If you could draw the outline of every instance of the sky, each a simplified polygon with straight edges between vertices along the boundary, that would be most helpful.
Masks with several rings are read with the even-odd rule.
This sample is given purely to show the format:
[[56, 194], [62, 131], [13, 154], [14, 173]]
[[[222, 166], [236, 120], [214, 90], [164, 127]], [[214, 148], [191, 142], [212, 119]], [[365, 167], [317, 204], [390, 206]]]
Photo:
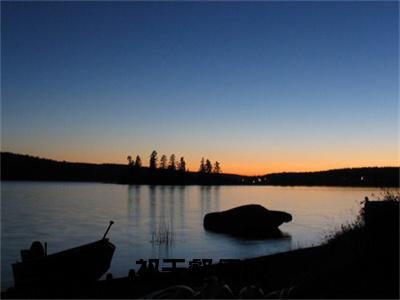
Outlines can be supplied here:
[[393, 2], [86, 2], [2, 2], [1, 8], [1, 150], [67, 161], [125, 163], [127, 155], [140, 155], [146, 166], [152, 149], [161, 154], [184, 156], [191, 171], [197, 171], [202, 156], [221, 163], [222, 172], [253, 175], [285, 171], [309, 171], [351, 167], [399, 165], [399, 2]]

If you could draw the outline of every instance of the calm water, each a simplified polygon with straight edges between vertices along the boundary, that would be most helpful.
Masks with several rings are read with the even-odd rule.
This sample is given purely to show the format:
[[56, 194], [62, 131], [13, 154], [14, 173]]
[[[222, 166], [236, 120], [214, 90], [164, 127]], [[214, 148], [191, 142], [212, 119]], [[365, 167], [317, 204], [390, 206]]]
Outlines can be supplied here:
[[[183, 258], [187, 261], [194, 258], [242, 258], [258, 256], [321, 243], [326, 235], [338, 229], [341, 224], [351, 222], [358, 214], [360, 201], [366, 196], [380, 192], [376, 189], [324, 187], [277, 187], [243, 186], [206, 187], [194, 186], [185, 187], [173, 186], [134, 186], [94, 183], [3, 182], [1, 188], [1, 281], [3, 289], [13, 284], [11, 263], [19, 260], [20, 249], [28, 248], [33, 240], [47, 241], [49, 253], [84, 244], [101, 238], [110, 220], [116, 221], [109, 233], [110, 240], [117, 246], [110, 270], [115, 276], [126, 276], [129, 268], [137, 269], [136, 260], [152, 258]], [[237, 206], [251, 203], [261, 204], [270, 209], [290, 212], [293, 216], [293, 221], [280, 227], [287, 237], [279, 240], [244, 240], [205, 231], [202, 225], [203, 216], [208, 212], [228, 209]], [[152, 236], [160, 227], [167, 228], [174, 235], [170, 246], [152, 243]]]

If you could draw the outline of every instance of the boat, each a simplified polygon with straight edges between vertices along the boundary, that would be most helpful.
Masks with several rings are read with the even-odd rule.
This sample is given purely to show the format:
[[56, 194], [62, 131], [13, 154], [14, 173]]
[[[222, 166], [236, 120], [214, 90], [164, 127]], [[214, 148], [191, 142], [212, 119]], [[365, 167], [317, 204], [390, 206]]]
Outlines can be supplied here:
[[14, 278], [15, 288], [32, 286], [53, 285], [57, 286], [61, 285], [82, 284], [96, 281], [102, 277], [108, 270], [115, 250], [115, 247], [106, 236], [113, 222], [111, 221], [102, 239], [97, 241], [66, 250], [53, 254], [47, 255], [47, 245], [45, 242], [45, 247], [38, 241], [33, 242], [30, 250], [21, 250], [21, 255], [22, 261], [12, 264]]

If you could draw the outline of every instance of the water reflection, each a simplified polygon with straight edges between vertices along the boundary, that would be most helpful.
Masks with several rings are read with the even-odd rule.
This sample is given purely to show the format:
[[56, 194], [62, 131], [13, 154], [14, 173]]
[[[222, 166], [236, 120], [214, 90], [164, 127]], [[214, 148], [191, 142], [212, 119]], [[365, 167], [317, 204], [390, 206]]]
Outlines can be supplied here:
[[210, 211], [211, 193], [211, 186], [201, 186], [200, 189], [200, 203], [201, 205], [200, 214], [204, 216], [204, 214], [206, 211]]
[[220, 187], [218, 186], [201, 186], [200, 189], [200, 203], [201, 207], [199, 211], [199, 212], [202, 217], [203, 218], [206, 213], [213, 211], [219, 211], [220, 209]]
[[183, 228], [186, 226], [185, 210], [186, 192], [186, 187], [184, 186], [179, 186], [178, 189], [178, 197], [179, 215], [180, 227]]
[[156, 186], [150, 185], [149, 187], [148, 185], [149, 198], [149, 221], [150, 233], [154, 231], [156, 227], [156, 213], [157, 207], [156, 190]]
[[[129, 267], [141, 258], [182, 258], [189, 259], [211, 257], [216, 260], [223, 258], [240, 258], [260, 256], [283, 251], [293, 248], [319, 244], [328, 233], [340, 229], [340, 226], [353, 221], [358, 213], [360, 201], [373, 193], [380, 192], [375, 189], [357, 188], [307, 187], [203, 186], [176, 186], [120, 185], [93, 183], [48, 183], [4, 182], [2, 186], [1, 243], [1, 279], [4, 286], [12, 282], [11, 263], [19, 259], [19, 251], [35, 240], [47, 241], [50, 246], [50, 253], [64, 250], [97, 239], [100, 233], [104, 232], [104, 225], [111, 219], [116, 222], [110, 233], [110, 239], [117, 247], [110, 270], [115, 276], [125, 276]], [[203, 227], [203, 217], [208, 212], [225, 210], [241, 205], [250, 203], [262, 205], [270, 209], [287, 211], [293, 215], [293, 222], [283, 224], [280, 228], [282, 232], [290, 234], [291, 238], [275, 240], [243, 240], [225, 235], [206, 232]], [[151, 233], [162, 220], [171, 224], [175, 235], [174, 241], [170, 247], [154, 247], [151, 243]]]
[[[176, 187], [174, 186], [169, 186], [169, 197], [168, 201], [169, 209], [169, 213], [168, 217], [170, 221], [171, 225], [171, 229], [174, 230], [174, 221], [176, 217], [179, 218], [183, 217], [182, 216], [174, 214], [175, 210], [175, 193]], [[164, 217], [167, 218], [167, 216]]]
[[141, 194], [142, 186], [140, 185], [128, 185], [128, 203], [127, 216], [129, 221], [133, 221], [133, 226], [138, 226], [141, 218], [140, 219], [141, 213]]
[[160, 208], [160, 212], [161, 218], [165, 218], [166, 212], [166, 200], [167, 202], [166, 193], [166, 186], [160, 186], [159, 189]]
[[214, 211], [219, 211], [220, 209], [220, 186], [214, 186], [213, 189], [213, 195]]

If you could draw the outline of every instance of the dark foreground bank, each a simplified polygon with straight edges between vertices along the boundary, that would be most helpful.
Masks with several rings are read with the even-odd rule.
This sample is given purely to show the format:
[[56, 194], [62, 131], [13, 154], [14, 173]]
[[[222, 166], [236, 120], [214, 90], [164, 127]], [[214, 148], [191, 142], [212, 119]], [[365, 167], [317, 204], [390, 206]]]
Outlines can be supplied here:
[[2, 294], [2, 298], [169, 298], [313, 298], [387, 298], [398, 299], [399, 295], [399, 201], [371, 201], [364, 204], [359, 223], [343, 227], [342, 231], [336, 234], [324, 245], [240, 261], [180, 270], [172, 272], [157, 272], [146, 268], [138, 274], [131, 272], [129, 277], [98, 281], [92, 284], [57, 287], [53, 286], [11, 289]]

